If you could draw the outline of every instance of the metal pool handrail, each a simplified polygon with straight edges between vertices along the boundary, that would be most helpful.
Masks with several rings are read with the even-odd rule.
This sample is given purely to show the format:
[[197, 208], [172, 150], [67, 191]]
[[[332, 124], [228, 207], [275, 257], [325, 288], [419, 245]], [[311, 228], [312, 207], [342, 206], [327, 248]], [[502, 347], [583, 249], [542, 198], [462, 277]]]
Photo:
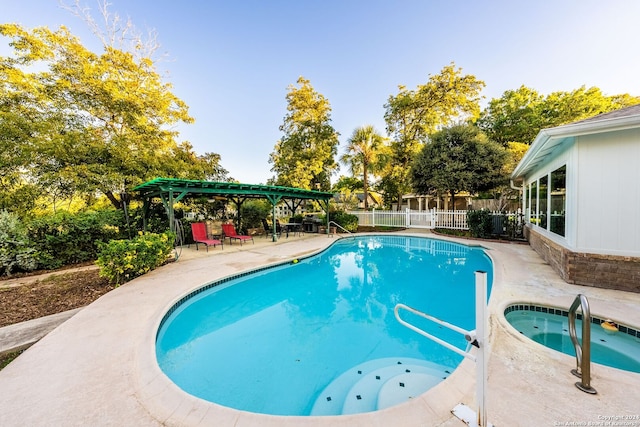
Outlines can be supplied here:
[[[329, 227], [330, 227], [332, 223], [335, 227], [336, 226], [342, 230], [349, 234], [353, 234], [351, 232], [347, 230], [339, 224], [334, 221], [330, 221], [329, 223]], [[330, 231], [329, 228], [328, 231]]]
[[[570, 372], [582, 380], [574, 384], [582, 391], [591, 394], [596, 394], [597, 392], [594, 388], [590, 386], [590, 350], [591, 339], [590, 335], [591, 329], [591, 318], [589, 304], [586, 295], [578, 294], [574, 300], [569, 310], [568, 316], [569, 332], [570, 337], [575, 349], [576, 357], [576, 368]], [[577, 314], [576, 313], [579, 306], [582, 311], [582, 345], [578, 342], [575, 323]]]
[[470, 359], [476, 362], [476, 357], [468, 352], [462, 350], [439, 338], [434, 336], [402, 319], [399, 314], [399, 310], [403, 309], [448, 328], [463, 335], [469, 343], [477, 347], [478, 345], [475, 335], [475, 331], [468, 331], [447, 322], [434, 317], [413, 308], [404, 304], [398, 303], [393, 310], [397, 321], [406, 327], [420, 334], [457, 353], [462, 356]]
[[[476, 399], [477, 411], [475, 412], [462, 403], [453, 408], [451, 412], [468, 425], [475, 425], [479, 427], [493, 427], [491, 423], [487, 423], [486, 398], [487, 372], [487, 356], [486, 352], [488, 340], [488, 328], [486, 304], [487, 298], [487, 273], [483, 271], [475, 271], [476, 297], [476, 330], [468, 331], [403, 304], [397, 304], [394, 309], [395, 316], [399, 323], [414, 331], [475, 362], [476, 366]], [[401, 319], [399, 315], [399, 309], [404, 309], [424, 318], [446, 327], [463, 335], [467, 341], [478, 349], [475, 356], [452, 345]]]

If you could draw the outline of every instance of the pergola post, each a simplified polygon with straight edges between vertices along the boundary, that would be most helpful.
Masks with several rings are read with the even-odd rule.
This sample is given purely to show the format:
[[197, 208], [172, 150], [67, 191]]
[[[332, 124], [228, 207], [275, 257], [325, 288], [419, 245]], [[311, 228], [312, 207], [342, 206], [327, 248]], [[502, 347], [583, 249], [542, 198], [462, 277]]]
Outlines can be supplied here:
[[175, 225], [175, 221], [174, 204], [179, 201], [188, 194], [188, 190], [183, 190], [178, 197], [174, 198], [174, 193], [173, 188], [167, 188], [168, 200], [165, 196], [164, 193], [160, 193], [159, 195], [164, 207], [168, 217], [170, 230], [174, 233], [178, 232], [177, 231]]
[[281, 196], [273, 195], [268, 195], [264, 197], [266, 197], [272, 205], [272, 241], [275, 242], [277, 241], [276, 214], [276, 207], [277, 203], [283, 198]]
[[[321, 206], [322, 206], [326, 213], [326, 231], [328, 237], [330, 234], [330, 229], [329, 222], [330, 224], [329, 211], [329, 206], [330, 202], [328, 198], [326, 200], [317, 200]], [[323, 201], [326, 203], [323, 205]]]

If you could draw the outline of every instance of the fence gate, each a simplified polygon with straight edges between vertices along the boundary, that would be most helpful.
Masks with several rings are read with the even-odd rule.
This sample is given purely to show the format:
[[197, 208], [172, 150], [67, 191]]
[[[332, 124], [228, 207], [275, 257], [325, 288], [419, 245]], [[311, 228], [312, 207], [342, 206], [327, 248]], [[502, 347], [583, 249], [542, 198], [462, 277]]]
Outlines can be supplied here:
[[407, 210], [407, 228], [422, 228], [431, 229], [435, 228], [435, 211], [413, 211]]

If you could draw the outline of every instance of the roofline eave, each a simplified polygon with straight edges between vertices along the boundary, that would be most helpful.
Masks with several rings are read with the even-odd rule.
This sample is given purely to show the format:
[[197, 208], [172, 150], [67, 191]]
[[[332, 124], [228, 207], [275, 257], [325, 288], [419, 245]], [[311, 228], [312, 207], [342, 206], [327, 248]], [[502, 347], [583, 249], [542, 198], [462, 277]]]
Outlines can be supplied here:
[[634, 115], [632, 116], [620, 117], [595, 121], [583, 121], [546, 129], [540, 131], [519, 163], [511, 174], [512, 181], [522, 180], [531, 163], [550, 141], [563, 138], [575, 137], [590, 134], [618, 131], [634, 128], [640, 126], [640, 115]]

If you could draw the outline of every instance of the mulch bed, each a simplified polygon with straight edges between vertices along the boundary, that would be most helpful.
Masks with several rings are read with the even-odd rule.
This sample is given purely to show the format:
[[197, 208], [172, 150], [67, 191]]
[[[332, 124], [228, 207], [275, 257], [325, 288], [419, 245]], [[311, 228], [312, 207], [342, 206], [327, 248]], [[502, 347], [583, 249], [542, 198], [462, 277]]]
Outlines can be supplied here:
[[97, 269], [84, 271], [68, 272], [62, 272], [45, 279], [15, 287], [0, 289], [0, 327], [57, 313], [87, 305], [114, 288], [107, 279], [99, 277]]

